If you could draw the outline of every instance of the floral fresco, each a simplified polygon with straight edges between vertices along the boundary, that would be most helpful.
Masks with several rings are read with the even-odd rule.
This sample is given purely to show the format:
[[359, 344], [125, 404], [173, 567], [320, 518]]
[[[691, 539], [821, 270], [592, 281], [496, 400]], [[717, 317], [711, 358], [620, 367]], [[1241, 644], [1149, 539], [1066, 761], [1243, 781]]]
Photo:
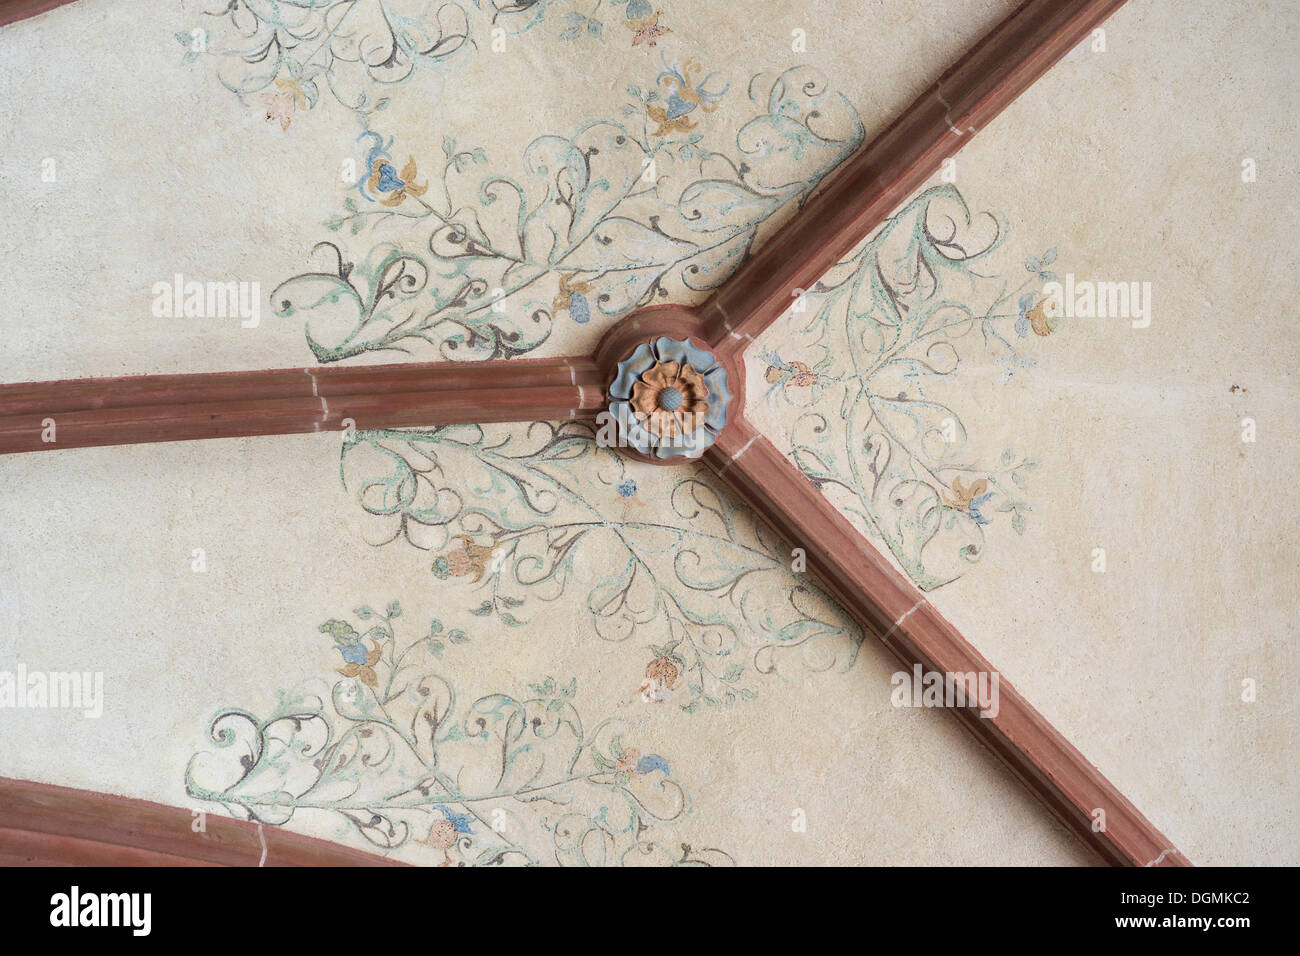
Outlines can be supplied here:
[[626, 673], [631, 688], [653, 669], [663, 677], [652, 689], [656, 702], [670, 701], [688, 714], [758, 699], [761, 676], [779, 671], [845, 670], [852, 665], [862, 636], [816, 588], [792, 572], [790, 553], [754, 515], [716, 490], [705, 472], [695, 468], [677, 475], [647, 502], [631, 471], [636, 467], [615, 450], [597, 445], [591, 425], [534, 423], [514, 426], [459, 426], [420, 431], [360, 431], [343, 446], [342, 477], [373, 521], [372, 544], [402, 543], [428, 553], [434, 579], [465, 579], [474, 586], [470, 613], [513, 628], [525, 626], [536, 609], [557, 601], [580, 608], [596, 638], [616, 644], [639, 643], [647, 655]]
[[[1295, 11], [1282, 4], [1125, 4], [1003, 109], [970, 86], [969, 51], [1035, 72], [1057, 53], [987, 38], [1021, 3], [686, 3], [674, 0], [79, 0], [4, 5], [0, 76], [7, 98], [5, 379], [15, 413], [61, 395], [39, 449], [1, 456], [6, 494], [0, 497], [0, 672], [103, 675], [95, 707], [2, 707], [0, 777], [168, 806], [181, 821], [166, 849], [275, 866], [301, 837], [336, 842], [310, 852], [428, 865], [1075, 865], [1097, 861], [949, 712], [893, 691], [924, 685], [820, 590], [796, 549], [754, 518], [743, 498], [800, 486], [828, 519], [840, 515], [896, 574], [851, 574], [900, 626], [925, 644], [958, 633], [1004, 678], [999, 719], [1028, 702], [1170, 840], [1137, 863], [1298, 862], [1295, 702], [1268, 691], [1296, 683], [1293, 616], [1300, 509], [1275, 487], [1298, 469], [1296, 348], [1274, 328], [1293, 183]], [[667, 443], [721, 406], [716, 370], [661, 354], [614, 393], [620, 363], [658, 336], [687, 337], [672, 309], [617, 334], [645, 306], [700, 307], [808, 209], [868, 141], [893, 171], [906, 151], [887, 131], [924, 128], [960, 151], [796, 291], [752, 283], [784, 312], [762, 334], [747, 325], [723, 352], [730, 417], [757, 433], [662, 467], [564, 417], [595, 413], [594, 387]], [[343, 418], [363, 408], [405, 423], [422, 396], [384, 396], [368, 383], [420, 380], [376, 365], [490, 360], [540, 384], [511, 391], [548, 399], [520, 422], [356, 431]], [[1135, 315], [1057, 317], [1044, 291], [1055, 282], [1143, 293]], [[1214, 561], [1180, 543], [1187, 514], [1213, 512], [1230, 546]], [[806, 242], [781, 253], [791, 270], [817, 252]], [[187, 307], [154, 310], [159, 282]], [[364, 915], [328, 914], [330, 924], [380, 925]], [[793, 522], [823, 533], [814, 509]], [[548, 362], [535, 377], [516, 358]]]
[[304, 318], [308, 343], [317, 361], [333, 362], [371, 352], [460, 360], [514, 357], [534, 351], [548, 340], [556, 323], [611, 322], [638, 307], [700, 295], [718, 286], [745, 260], [764, 223], [782, 210], [797, 208], [822, 178], [858, 147], [864, 131], [855, 112], [814, 73], [801, 67], [754, 79], [749, 92], [761, 111], [738, 130], [732, 155], [708, 149], [695, 125], [728, 88], [712, 75], [699, 78], [696, 63], [675, 67], [667, 62], [654, 87], [627, 86], [626, 121], [588, 120], [571, 136], [541, 136], [522, 155], [523, 176], [495, 170], [485, 148], [444, 137], [437, 159], [404, 153], [391, 137], [368, 129], [357, 138], [358, 177], [340, 213], [325, 224], [340, 237], [316, 245], [319, 266], [282, 282], [270, 297], [278, 316]]
[[287, 132], [296, 113], [315, 108], [324, 93], [355, 114], [363, 125], [390, 105], [393, 92], [417, 77], [437, 80], [462, 66], [467, 58], [486, 47], [502, 53], [509, 38], [542, 31], [547, 23], [559, 24], [558, 40], [571, 44], [607, 42], [606, 21], [620, 22], [627, 31], [611, 42], [649, 49], [672, 30], [660, 23], [661, 12], [645, 0], [512, 0], [504, 5], [493, 0], [189, 0], [190, 23], [175, 35], [187, 64], [203, 58], [215, 60], [220, 83], [246, 103], [252, 97], [266, 108], [266, 116]]
[[1035, 460], [1008, 448], [991, 461], [976, 454], [962, 419], [960, 401], [969, 400], [961, 373], [963, 361], [983, 363], [1002, 385], [1036, 364], [1027, 347], [1049, 337], [1058, 325], [1041, 288], [1054, 279], [1055, 249], [1026, 260], [1020, 277], [998, 276], [989, 270], [990, 258], [1005, 240], [1006, 224], [992, 214], [973, 215], [957, 189], [944, 185], [925, 190], [896, 213], [858, 251], [835, 266], [787, 314], [779, 328], [780, 345], [763, 345], [750, 356], [757, 363], [762, 401], [794, 413], [788, 455], [823, 492], [835, 492], [842, 509], [886, 545], [919, 587], [928, 591], [956, 579], [984, 552], [984, 528], [1001, 520], [1023, 535], [1031, 507], [1024, 494]]
[[383, 851], [420, 848], [418, 861], [431, 865], [728, 865], [735, 861], [724, 849], [691, 845], [673, 836], [673, 826], [690, 813], [689, 776], [670, 753], [643, 745], [632, 712], [591, 722], [579, 707], [577, 680], [543, 676], [527, 686], [461, 700], [456, 683], [477, 672], [473, 655], [490, 654], [493, 632], [528, 627], [538, 612], [560, 603], [581, 609], [593, 639], [626, 646], [602, 671], [599, 700], [623, 699], [685, 715], [758, 701], [763, 677], [849, 669], [863, 637], [821, 593], [792, 572], [789, 552], [752, 514], [716, 491], [696, 468], [661, 483], [654, 470], [597, 444], [590, 424], [533, 424], [356, 433], [345, 438], [340, 474], [373, 524], [372, 545], [402, 544], [422, 555], [441, 601], [466, 602], [447, 609], [482, 620], [487, 638], [433, 620], [427, 625], [409, 620], [398, 601], [329, 618], [313, 629], [336, 677], [280, 691], [275, 709], [261, 717], [242, 707], [223, 708], [209, 723], [210, 746], [193, 755], [185, 774], [186, 793], [253, 822], [285, 826], [305, 813], [334, 821], [334, 839], [361, 839]]
[[493, 693], [462, 702], [442, 660], [449, 646], [471, 642], [463, 631], [445, 631], [440, 621], [407, 629], [400, 604], [394, 600], [382, 612], [362, 605], [348, 619], [330, 618], [317, 628], [346, 662], [333, 684], [321, 680], [281, 693], [275, 710], [262, 719], [240, 708], [224, 709], [211, 720], [209, 734], [215, 747], [192, 757], [185, 772], [187, 794], [257, 823], [284, 825], [303, 813], [326, 814], [382, 852], [419, 845], [428, 865], [728, 865], [733, 859], [722, 850], [673, 842], [672, 826], [689, 812], [690, 800], [668, 757], [638, 749], [627, 722], [609, 718], [589, 723], [579, 709], [577, 680], [562, 682], [547, 676], [517, 694]]
[[[627, 84], [620, 118], [588, 120], [569, 136], [540, 135], [514, 163], [497, 161], [486, 146], [442, 136], [440, 156], [421, 152], [379, 122], [397, 89], [416, 76], [445, 74], [485, 42], [477, 15], [518, 35], [559, 17], [565, 42], [609, 42], [603, 20], [621, 12], [630, 47], [654, 49], [673, 31], [646, 0], [602, 0], [581, 10], [552, 3], [420, 5], [418, 17], [395, 0], [269, 4], [244, 0], [207, 15], [240, 39], [222, 47], [212, 25], [179, 36], [189, 60], [215, 55], [223, 83], [285, 131], [326, 94], [358, 117], [353, 177], [312, 268], [281, 283], [270, 296], [278, 316], [303, 318], [308, 347], [319, 362], [334, 362], [374, 352], [458, 360], [515, 357], [544, 346], [557, 324], [604, 326], [640, 306], [705, 295], [743, 263], [768, 220], [799, 207], [820, 181], [862, 143], [863, 126], [846, 99], [807, 67], [754, 76], [746, 92], [757, 110], [720, 153], [709, 146], [709, 119], [733, 88], [722, 74], [658, 48], [644, 84]], [[374, 525], [372, 545], [400, 543], [421, 553], [429, 582], [492, 630], [526, 628], [547, 606], [574, 605], [594, 639], [626, 646], [610, 667], [618, 688], [652, 709], [688, 715], [757, 701], [764, 676], [850, 669], [863, 635], [794, 571], [790, 552], [751, 513], [719, 492], [697, 466], [662, 482], [597, 441], [588, 424], [534, 424], [347, 433], [340, 474]], [[395, 601], [382, 612], [363, 606], [318, 628], [333, 645], [335, 682], [282, 692], [277, 710], [262, 719], [238, 707], [219, 712], [209, 730], [217, 749], [195, 755], [186, 773], [187, 793], [259, 822], [284, 825], [303, 813], [324, 814], [384, 851], [421, 846], [435, 865], [523, 863], [728, 863], [728, 853], [673, 842], [668, 831], [690, 808], [672, 754], [645, 749], [618, 720], [583, 727], [576, 681], [551, 678], [459, 706], [450, 658], [491, 643], [437, 622], [402, 640], [401, 606]], [[693, 379], [681, 382], [684, 400], [698, 389]]]

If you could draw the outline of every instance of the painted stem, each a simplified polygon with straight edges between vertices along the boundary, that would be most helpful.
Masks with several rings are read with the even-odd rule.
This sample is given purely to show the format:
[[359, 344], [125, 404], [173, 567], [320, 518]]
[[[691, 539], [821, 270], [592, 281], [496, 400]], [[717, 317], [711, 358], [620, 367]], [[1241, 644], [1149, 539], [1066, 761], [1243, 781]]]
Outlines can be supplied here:
[[741, 353], [792, 304], [797, 290], [809, 290], [837, 262], [845, 257], [970, 139], [1123, 4], [1124, 0], [1026, 0], [901, 114], [893, 124], [840, 167], [788, 225], [778, 232], [701, 308], [708, 343], [719, 357]]

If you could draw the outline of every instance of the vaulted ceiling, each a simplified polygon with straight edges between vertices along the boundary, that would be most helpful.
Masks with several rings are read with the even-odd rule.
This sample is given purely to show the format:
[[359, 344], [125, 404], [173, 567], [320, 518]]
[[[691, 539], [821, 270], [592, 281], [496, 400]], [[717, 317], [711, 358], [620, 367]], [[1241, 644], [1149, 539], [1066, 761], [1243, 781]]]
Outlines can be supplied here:
[[[357, 849], [405, 863], [1294, 863], [1294, 654], [1298, 506], [1272, 490], [1296, 469], [1296, 346], [1274, 329], [1297, 284], [1283, 266], [1292, 208], [1296, 24], [1282, 7], [1071, 0], [954, 4], [693, 4], [351, 0], [122, 3], [6, 5], [0, 59], [4, 98], [5, 346], [0, 372], [0, 778], [6, 856], [76, 857], [102, 803], [143, 822], [104, 840], [171, 857], [218, 860], [211, 842], [140, 839], [196, 812], [245, 821], [229, 838], [309, 862], [352, 862]], [[979, 700], [933, 707], [925, 675], [970, 674]], [[103, 694], [61, 709], [34, 690], [74, 673]]]

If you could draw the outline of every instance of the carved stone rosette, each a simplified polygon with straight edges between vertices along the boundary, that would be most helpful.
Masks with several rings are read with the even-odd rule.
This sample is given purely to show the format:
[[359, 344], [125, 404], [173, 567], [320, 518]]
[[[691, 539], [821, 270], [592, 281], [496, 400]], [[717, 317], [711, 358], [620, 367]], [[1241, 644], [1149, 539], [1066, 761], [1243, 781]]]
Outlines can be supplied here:
[[660, 459], [699, 457], [715, 440], [726, 424], [728, 406], [732, 399], [726, 372], [712, 353], [687, 338], [682, 340], [661, 336], [639, 346], [617, 366], [616, 375], [610, 387], [610, 412], [616, 420], [622, 442], [644, 455]]

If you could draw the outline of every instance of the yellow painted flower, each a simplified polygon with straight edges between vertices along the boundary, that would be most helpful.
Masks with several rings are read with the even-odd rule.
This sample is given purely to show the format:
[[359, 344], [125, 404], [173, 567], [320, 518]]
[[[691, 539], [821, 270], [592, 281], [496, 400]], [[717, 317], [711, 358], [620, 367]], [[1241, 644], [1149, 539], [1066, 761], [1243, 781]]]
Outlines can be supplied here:
[[988, 484], [986, 479], [977, 479], [967, 487], [961, 477], [957, 475], [951, 483], [952, 497], [945, 490], [943, 494], [944, 500], [949, 506], [963, 510], [968, 510], [972, 501], [986, 492]]
[[1046, 336], [1056, 329], [1058, 322], [1057, 317], [1046, 315], [1046, 309], [1054, 307], [1051, 299], [1045, 298], [1038, 302], [1035, 306], [1026, 312], [1026, 318], [1030, 320], [1031, 326], [1034, 333], [1040, 336]]
[[674, 132], [688, 132], [695, 129], [699, 124], [692, 121], [685, 115], [670, 118], [665, 108], [650, 103], [646, 108], [647, 115], [658, 124], [651, 136], [662, 137]]
[[989, 525], [989, 519], [983, 515], [981, 508], [994, 494], [988, 491], [988, 481], [983, 478], [975, 480], [968, 487], [958, 475], [952, 482], [952, 496], [948, 495], [947, 490], [943, 491], [943, 499], [948, 506], [965, 512], [980, 525]]

